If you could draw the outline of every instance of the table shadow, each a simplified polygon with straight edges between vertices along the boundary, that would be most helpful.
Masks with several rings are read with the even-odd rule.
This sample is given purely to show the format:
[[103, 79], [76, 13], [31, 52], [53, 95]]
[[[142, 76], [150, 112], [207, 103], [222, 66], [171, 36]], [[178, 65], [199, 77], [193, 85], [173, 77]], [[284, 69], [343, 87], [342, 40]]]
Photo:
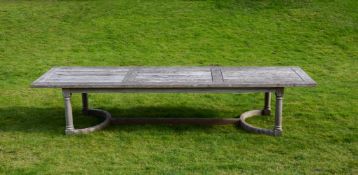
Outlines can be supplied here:
[[[0, 132], [23, 132], [27, 133], [31, 132], [63, 134], [65, 126], [64, 109], [60, 107], [42, 108], [30, 107], [14, 106], [16, 107], [0, 108]], [[157, 106], [155, 107], [137, 107], [121, 109], [119, 108], [105, 108], [103, 109], [111, 113], [113, 117], [120, 118], [120, 117], [129, 118], [217, 118], [218, 111], [205, 108], [195, 108], [176, 106], [178, 107]], [[160, 130], [164, 129], [172, 129], [173, 131], [184, 130], [203, 130], [214, 126], [206, 125], [205, 126], [199, 125], [173, 125], [163, 125], [151, 125], [148, 127], [141, 127], [137, 125], [120, 126], [113, 125], [108, 128], [111, 130], [124, 130], [128, 131], [133, 130], [133, 128], [140, 130], [156, 129]], [[74, 108], [73, 110], [75, 128], [89, 127], [98, 123], [102, 120], [95, 117], [89, 117], [82, 114], [80, 108]]]

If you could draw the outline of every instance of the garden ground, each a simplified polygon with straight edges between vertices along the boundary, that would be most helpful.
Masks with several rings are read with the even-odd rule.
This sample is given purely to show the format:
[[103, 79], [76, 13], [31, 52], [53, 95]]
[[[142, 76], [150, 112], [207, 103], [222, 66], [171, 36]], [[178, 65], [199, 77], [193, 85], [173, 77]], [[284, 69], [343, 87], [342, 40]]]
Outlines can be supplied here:
[[[219, 174], [358, 174], [357, 164], [358, 64], [358, 26], [357, 0], [334, 1], [313, 1], [223, 0], [197, 1], [183, 0], [163, 1], [159, 0], [117, 1], [8, 1], [0, 0], [0, 174]], [[144, 66], [205, 66], [210, 65], [233, 66], [301, 66], [319, 85], [314, 88], [290, 88], [285, 93], [283, 117], [284, 132], [282, 137], [273, 137], [249, 133], [234, 126], [113, 126], [89, 135], [64, 136], [64, 110], [61, 92], [57, 89], [30, 89], [30, 83], [53, 66]], [[234, 117], [248, 110], [262, 108], [264, 94], [90, 94], [90, 103], [92, 107], [105, 109], [115, 116], [131, 117]], [[84, 118], [80, 112], [80, 95], [74, 95], [73, 104], [76, 127], [83, 127], [95, 124], [97, 120]], [[262, 127], [273, 127], [272, 116], [252, 118], [249, 122]]]

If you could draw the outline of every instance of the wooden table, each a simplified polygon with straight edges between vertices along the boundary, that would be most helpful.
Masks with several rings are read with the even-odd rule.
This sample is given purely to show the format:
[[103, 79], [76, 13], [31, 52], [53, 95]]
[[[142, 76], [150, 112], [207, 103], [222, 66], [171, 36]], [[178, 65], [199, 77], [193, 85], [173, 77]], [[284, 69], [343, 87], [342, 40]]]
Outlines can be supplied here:
[[[285, 87], [307, 86], [315, 86], [316, 84], [301, 68], [297, 67], [57, 67], [50, 70], [32, 83], [32, 87], [37, 88], [61, 88], [63, 93], [65, 104], [66, 134], [75, 134], [86, 133], [101, 129], [110, 124], [146, 124], [144, 123], [159, 124], [165, 123], [172, 124], [237, 124], [241, 126], [246, 130], [259, 133], [277, 136], [282, 134], [282, 109], [284, 90]], [[257, 110], [252, 110], [241, 114], [240, 118], [225, 118], [227, 119], [210, 118], [112, 118], [110, 113], [103, 110], [88, 108], [88, 93], [140, 93], [232, 93], [263, 92], [265, 95], [264, 105], [263, 109]], [[105, 118], [101, 123], [92, 127], [80, 129], [75, 129], [73, 123], [73, 119], [71, 103], [71, 97], [72, 93], [82, 93], [83, 113], [90, 115]], [[275, 120], [275, 124], [273, 129], [265, 129], [255, 127], [245, 122], [247, 118], [260, 115], [270, 115], [271, 109], [271, 92], [275, 93], [276, 97]]]

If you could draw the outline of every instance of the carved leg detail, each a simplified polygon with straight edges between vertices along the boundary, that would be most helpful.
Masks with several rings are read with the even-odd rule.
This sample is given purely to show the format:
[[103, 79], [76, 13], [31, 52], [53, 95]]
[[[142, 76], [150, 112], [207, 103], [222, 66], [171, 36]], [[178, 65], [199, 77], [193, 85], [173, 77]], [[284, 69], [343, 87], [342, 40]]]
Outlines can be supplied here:
[[275, 123], [274, 132], [275, 130], [275, 135], [281, 135], [282, 131], [282, 114], [283, 102], [283, 98], [284, 90], [282, 89], [278, 89], [280, 90], [277, 90], [275, 94], [276, 94], [276, 100]]
[[265, 96], [264, 103], [265, 101], [264, 106], [264, 108], [262, 112], [262, 115], [270, 115], [271, 113], [271, 93], [269, 92], [265, 92]]
[[70, 134], [74, 131], [73, 118], [71, 102], [71, 93], [69, 91], [65, 90], [63, 90], [64, 101], [65, 107], [65, 111], [66, 127], [65, 132], [66, 134]]

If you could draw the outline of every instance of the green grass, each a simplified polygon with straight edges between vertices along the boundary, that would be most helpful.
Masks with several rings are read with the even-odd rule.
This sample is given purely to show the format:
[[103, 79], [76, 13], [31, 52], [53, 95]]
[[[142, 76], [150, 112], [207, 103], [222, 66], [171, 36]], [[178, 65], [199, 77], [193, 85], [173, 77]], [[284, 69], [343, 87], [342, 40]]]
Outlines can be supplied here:
[[[6, 1], [0, 0], [0, 174], [236, 174], [358, 174], [357, 156], [358, 75], [358, 3], [354, 0], [335, 1], [287, 0], [228, 0], [196, 1], [184, 0], [162, 1], [158, 0], [96, 1]], [[318, 86], [314, 88], [292, 88], [287, 90], [284, 101], [284, 133], [282, 137], [272, 137], [248, 133], [233, 126], [112, 126], [102, 131], [86, 135], [69, 137], [64, 135], [64, 117], [63, 100], [59, 89], [33, 89], [29, 87], [32, 81], [53, 66], [83, 66], [127, 66], [131, 65], [164, 66], [176, 65], [185, 66], [217, 65], [228, 66], [260, 66], [289, 65], [300, 66], [317, 81]], [[234, 117], [245, 111], [262, 107], [263, 94], [90, 94], [90, 106], [107, 110], [117, 116], [132, 117]], [[97, 120], [87, 119], [80, 114], [80, 97], [74, 94], [73, 101], [76, 126], [83, 127], [95, 124]], [[263, 127], [272, 127], [273, 116], [266, 118], [256, 117], [248, 122]]]

